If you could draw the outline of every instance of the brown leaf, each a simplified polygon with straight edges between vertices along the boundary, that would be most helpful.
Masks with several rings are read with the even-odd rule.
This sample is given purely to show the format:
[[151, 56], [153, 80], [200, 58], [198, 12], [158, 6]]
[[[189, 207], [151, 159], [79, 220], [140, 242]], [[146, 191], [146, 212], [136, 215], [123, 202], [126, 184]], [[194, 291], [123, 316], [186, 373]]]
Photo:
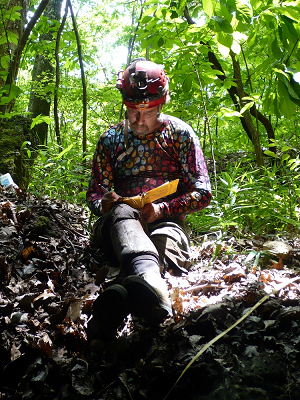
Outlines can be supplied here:
[[75, 322], [79, 321], [81, 312], [82, 299], [72, 299], [69, 306], [66, 317], [68, 317], [71, 321]]
[[44, 333], [42, 337], [39, 339], [38, 343], [39, 349], [40, 347], [41, 352], [49, 358], [52, 358], [52, 342], [48, 334], [46, 333]]
[[242, 273], [234, 273], [234, 270], [233, 272], [227, 275], [224, 275], [223, 278], [225, 282], [231, 284], [235, 282], [239, 282], [241, 279], [242, 278], [246, 276]]
[[272, 260], [270, 260], [272, 263], [272, 265], [268, 267], [270, 268], [279, 270], [283, 270], [284, 268], [282, 257], [281, 259], [280, 257], [278, 262], [276, 262]]
[[28, 246], [30, 247], [25, 247], [22, 251], [21, 253], [24, 260], [27, 260], [28, 258], [31, 254], [36, 252], [35, 248], [33, 247], [35, 246]]
[[20, 357], [21, 355], [21, 353], [19, 349], [20, 349], [21, 345], [22, 344], [18, 344], [18, 346], [14, 343], [13, 342], [11, 349], [10, 354], [11, 352], [11, 361], [13, 361]]
[[45, 291], [38, 296], [33, 300], [33, 303], [37, 302], [39, 300], [43, 301], [49, 299], [51, 297], [55, 297], [56, 295], [48, 289], [46, 289]]
[[173, 290], [173, 294], [172, 292], [170, 296], [171, 297], [173, 309], [175, 314], [175, 315], [179, 316], [178, 315], [182, 314], [183, 310], [183, 303], [182, 298], [180, 295], [180, 289], [177, 287], [176, 286]]

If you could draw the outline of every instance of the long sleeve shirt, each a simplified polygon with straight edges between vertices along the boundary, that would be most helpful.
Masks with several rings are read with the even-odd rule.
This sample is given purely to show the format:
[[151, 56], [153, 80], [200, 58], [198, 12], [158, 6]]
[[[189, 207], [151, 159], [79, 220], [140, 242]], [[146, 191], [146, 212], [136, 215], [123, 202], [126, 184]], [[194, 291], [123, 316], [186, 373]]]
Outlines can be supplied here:
[[87, 203], [92, 212], [96, 215], [100, 215], [101, 200], [106, 191], [114, 190], [117, 194], [123, 197], [129, 197], [141, 194], [159, 186], [168, 181], [179, 179], [177, 192], [165, 198], [155, 201], [162, 207], [165, 218], [170, 219], [179, 217], [184, 218], [188, 214], [202, 209], [209, 205], [211, 197], [211, 186], [205, 162], [198, 138], [190, 126], [179, 119], [163, 114], [163, 123], [157, 131], [143, 136], [137, 136], [128, 128], [128, 144], [126, 150], [124, 134], [125, 125], [124, 121], [106, 131], [98, 140], [93, 159], [91, 176], [87, 193]]

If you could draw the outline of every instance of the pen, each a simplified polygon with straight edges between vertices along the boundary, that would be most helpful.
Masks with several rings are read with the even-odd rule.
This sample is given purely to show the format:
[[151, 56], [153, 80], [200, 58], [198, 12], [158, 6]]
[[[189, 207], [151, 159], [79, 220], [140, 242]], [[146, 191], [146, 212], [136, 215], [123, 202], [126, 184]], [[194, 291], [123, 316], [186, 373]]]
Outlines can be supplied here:
[[97, 185], [106, 193], [110, 192], [109, 191], [109, 190], [105, 188], [105, 187], [100, 184]]

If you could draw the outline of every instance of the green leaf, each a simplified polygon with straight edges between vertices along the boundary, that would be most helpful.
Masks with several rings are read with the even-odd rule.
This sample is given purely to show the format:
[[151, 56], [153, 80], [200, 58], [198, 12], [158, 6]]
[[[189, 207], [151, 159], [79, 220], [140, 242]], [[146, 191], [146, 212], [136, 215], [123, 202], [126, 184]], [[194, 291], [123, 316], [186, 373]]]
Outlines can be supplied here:
[[289, 146], [283, 146], [281, 149], [282, 152], [285, 152], [291, 150], [293, 149]]
[[7, 69], [8, 67], [9, 60], [9, 56], [3, 56], [2, 58], [1, 56], [0, 63], [0, 64], [3, 69]]
[[162, 48], [165, 42], [164, 38], [162, 37], [161, 36], [157, 42], [157, 44], [160, 49], [161, 46]]
[[218, 43], [219, 43], [223, 46], [228, 48], [229, 50], [231, 47], [233, 42], [233, 38], [232, 35], [227, 34], [222, 32], [218, 32], [216, 36]]
[[77, 198], [84, 200], [86, 197], [86, 191], [82, 191], [84, 192], [79, 192], [77, 196], [79, 197]]
[[218, 32], [233, 33], [233, 28], [228, 20], [224, 18], [218, 16], [214, 16], [213, 19], [215, 23], [215, 31]]
[[171, 39], [164, 38], [164, 47], [166, 50], [170, 50], [172, 49], [174, 45], [174, 41], [170, 40]]
[[252, 31], [248, 37], [247, 41], [248, 43], [249, 48], [250, 48], [256, 44], [257, 38], [257, 31]]
[[192, 75], [187, 75], [187, 76], [183, 82], [182, 86], [183, 88], [184, 93], [189, 93], [192, 87], [193, 80]]
[[153, 18], [152, 16], [144, 16], [143, 18], [142, 16], [141, 23], [142, 24], [146, 24], [150, 22]]
[[299, 6], [298, 8], [291, 6], [282, 6], [274, 8], [278, 13], [286, 16], [295, 21], [300, 22], [300, 15]]
[[236, 17], [239, 21], [246, 23], [250, 23], [253, 15], [252, 10], [245, 4], [237, 0], [236, 4], [237, 8]]
[[217, 115], [219, 118], [226, 117], [230, 118], [235, 117], [239, 117], [242, 115], [239, 112], [231, 110], [231, 109], [224, 107], [222, 107], [218, 113], [217, 114]]
[[52, 118], [51, 118], [48, 116], [42, 116], [41, 114], [36, 117], [32, 119], [31, 128], [32, 129], [35, 125], [43, 123], [47, 123], [48, 125], [52, 122]]
[[214, 4], [212, 0], [202, 0], [203, 9], [204, 11], [209, 17], [210, 19], [214, 14]]
[[267, 70], [271, 63], [269, 56], [268, 58], [267, 58], [260, 64], [256, 67], [254, 71], [255, 71], [255, 74], [261, 75], [261, 71], [265, 72]]
[[21, 6], [15, 6], [11, 9], [14, 11], [20, 11], [24, 8]]
[[236, 82], [233, 81], [228, 78], [226, 78], [223, 83], [224, 83], [224, 85], [226, 89], [230, 89], [232, 86], [237, 87], [237, 86]]
[[11, 98], [10, 97], [6, 97], [4, 96], [0, 98], [0, 105], [4, 105], [9, 103], [11, 100]]
[[289, 159], [290, 157], [290, 155], [288, 154], [283, 154], [281, 158], [282, 161], [285, 161]]
[[265, 150], [264, 153], [265, 154], [272, 157], [279, 159], [279, 158], [276, 153], [273, 152], [269, 150]]
[[254, 258], [255, 258], [258, 252], [254, 250], [252, 250], [248, 255], [245, 260], [244, 262], [246, 263], [250, 261]]
[[217, 245], [215, 251], [212, 257], [212, 261], [215, 261], [219, 254], [221, 250], [222, 246], [220, 243], [218, 244]]
[[15, 33], [8, 31], [7, 34], [7, 36], [10, 42], [14, 43], [16, 46], [18, 43], [18, 37]]
[[268, 9], [261, 13], [261, 17], [262, 23], [267, 23], [268, 25], [269, 28], [271, 26], [269, 25], [276, 21], [276, 18], [274, 14]]
[[251, 5], [255, 11], [256, 10], [260, 7], [261, 3], [262, 5], [262, 0], [250, 0]]
[[6, 43], [7, 41], [7, 39], [4, 33], [0, 36], [0, 45]]
[[281, 15], [281, 18], [283, 22], [283, 27], [282, 27], [285, 33], [288, 38], [297, 40], [298, 36], [297, 30], [296, 29], [292, 20], [284, 15]]
[[251, 108], [254, 104], [254, 102], [249, 102], [244, 106], [243, 107], [240, 111], [240, 114], [242, 114], [247, 110]]
[[272, 53], [275, 59], [281, 60], [283, 55], [283, 53], [280, 48], [278, 44], [277, 38], [275, 36], [275, 39], [271, 39], [272, 41], [271, 45]]
[[68, 147], [58, 154], [59, 155], [54, 158], [56, 160], [61, 159], [63, 155], [70, 151], [74, 145], [72, 142]]
[[[280, 79], [283, 80], [284, 83], [288, 90], [289, 95], [292, 97], [292, 100], [300, 100], [300, 86], [298, 82], [294, 81], [292, 77], [288, 76], [281, 76]], [[291, 78], [291, 82], [290, 80]], [[298, 102], [297, 103], [298, 105]]]
[[20, 87], [19, 87], [14, 84], [10, 85], [4, 85], [0, 90], [0, 97], [2, 94], [1, 100], [1, 104], [7, 104], [12, 100], [18, 97], [21, 92], [21, 91]]
[[144, 11], [142, 17], [148, 16], [153, 14], [157, 9], [157, 5], [155, 3], [155, 5]]
[[277, 89], [278, 97], [278, 107], [280, 111], [285, 117], [290, 118], [292, 117], [294, 113], [295, 105], [290, 99], [290, 97], [287, 89], [283, 81], [279, 80], [278, 81], [278, 91]]

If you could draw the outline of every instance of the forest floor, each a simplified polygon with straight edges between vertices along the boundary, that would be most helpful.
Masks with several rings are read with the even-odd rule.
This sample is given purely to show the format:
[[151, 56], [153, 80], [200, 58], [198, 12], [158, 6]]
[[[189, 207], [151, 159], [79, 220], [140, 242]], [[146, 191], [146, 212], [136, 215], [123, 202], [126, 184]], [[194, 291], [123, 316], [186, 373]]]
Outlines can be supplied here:
[[[193, 237], [193, 266], [187, 275], [176, 276], [170, 271], [165, 274], [174, 308], [174, 317], [156, 327], [147, 326], [143, 321], [129, 317], [121, 327], [115, 340], [96, 352], [91, 351], [86, 334], [86, 324], [91, 314], [92, 303], [104, 284], [105, 268], [97, 257], [97, 252], [89, 246], [88, 215], [86, 208], [8, 192], [0, 189], [0, 322], [1, 328], [0, 357], [0, 399], [113, 399], [146, 400], [183, 399], [191, 400], [278, 399], [285, 400], [300, 399], [300, 243], [296, 237], [289, 236], [280, 238], [289, 250], [272, 256], [264, 248], [265, 242], [279, 238], [270, 236], [257, 236], [253, 233], [237, 236], [234, 230], [221, 237], [215, 232]], [[242, 321], [230, 329], [243, 316]], [[213, 344], [203, 347], [213, 339]]]

